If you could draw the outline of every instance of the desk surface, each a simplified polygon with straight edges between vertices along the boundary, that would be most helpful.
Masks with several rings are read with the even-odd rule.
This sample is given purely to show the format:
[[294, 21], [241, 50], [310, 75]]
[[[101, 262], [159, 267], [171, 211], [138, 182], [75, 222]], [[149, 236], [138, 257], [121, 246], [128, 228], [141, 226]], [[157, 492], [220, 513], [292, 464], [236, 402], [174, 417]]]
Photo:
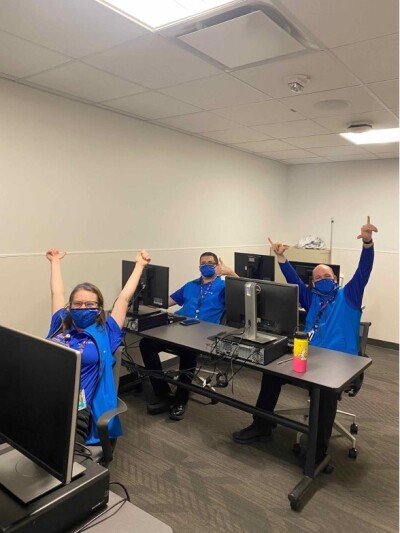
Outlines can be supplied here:
[[[310, 346], [307, 372], [301, 374], [293, 371], [291, 361], [279, 365], [279, 362], [288, 359], [288, 353], [265, 366], [249, 362], [244, 365], [264, 372], [273, 373], [290, 381], [304, 386], [311, 385], [316, 385], [321, 388], [331, 389], [340, 392], [358, 375], [366, 369], [373, 361], [367, 357], [352, 356], [341, 352]], [[183, 326], [178, 323], [162, 326], [141, 332], [142, 336], [156, 340], [163, 341], [174, 346], [188, 348], [210, 355], [214, 342], [208, 338], [217, 334], [233, 332], [235, 328], [203, 322], [189, 326]], [[242, 364], [242, 359], [237, 363]]]

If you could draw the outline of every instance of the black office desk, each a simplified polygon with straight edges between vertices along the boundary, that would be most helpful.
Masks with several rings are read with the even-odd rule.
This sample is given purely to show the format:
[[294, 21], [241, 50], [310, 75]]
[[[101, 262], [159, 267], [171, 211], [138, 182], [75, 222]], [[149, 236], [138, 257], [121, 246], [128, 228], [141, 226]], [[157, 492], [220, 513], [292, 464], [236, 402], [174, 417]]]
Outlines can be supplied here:
[[[289, 357], [283, 356], [269, 364], [265, 366], [249, 362], [238, 361], [238, 363], [258, 371], [274, 374], [297, 386], [309, 389], [310, 393], [310, 405], [309, 424], [305, 425], [275, 414], [267, 412], [245, 403], [216, 392], [194, 385], [180, 384], [178, 385], [231, 406], [262, 417], [268, 421], [289, 427], [308, 435], [308, 442], [304, 472], [304, 476], [288, 496], [292, 509], [298, 510], [304, 501], [305, 494], [314, 479], [328, 464], [330, 459], [329, 454], [316, 468], [315, 461], [320, 389], [329, 389], [339, 393], [372, 363], [371, 359], [364, 357], [354, 357], [344, 353], [310, 346], [309, 353], [308, 368], [306, 373], [300, 374], [293, 371], [291, 362], [278, 364]], [[210, 354], [214, 343], [208, 338], [223, 332], [233, 332], [234, 328], [203, 322], [193, 325], [184, 327], [178, 323], [167, 325], [144, 331], [139, 334], [144, 337], [163, 342], [175, 348], [188, 348], [203, 354]], [[166, 381], [177, 384], [172, 378], [165, 377]]]

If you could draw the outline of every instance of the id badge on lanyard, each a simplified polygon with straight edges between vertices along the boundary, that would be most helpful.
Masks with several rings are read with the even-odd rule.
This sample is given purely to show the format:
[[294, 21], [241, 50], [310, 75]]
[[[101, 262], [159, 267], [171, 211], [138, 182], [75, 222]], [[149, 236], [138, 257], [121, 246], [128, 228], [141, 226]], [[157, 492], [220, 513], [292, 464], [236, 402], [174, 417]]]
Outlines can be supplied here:
[[80, 411], [86, 408], [87, 406], [86, 400], [85, 391], [84, 389], [81, 389], [79, 393], [78, 411]]

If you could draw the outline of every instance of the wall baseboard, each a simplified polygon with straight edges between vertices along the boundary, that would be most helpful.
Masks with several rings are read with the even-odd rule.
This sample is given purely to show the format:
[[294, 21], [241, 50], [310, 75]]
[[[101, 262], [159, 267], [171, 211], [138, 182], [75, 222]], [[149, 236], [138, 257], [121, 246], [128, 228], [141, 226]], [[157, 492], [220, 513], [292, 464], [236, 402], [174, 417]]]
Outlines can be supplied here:
[[399, 351], [399, 343], [384, 341], [376, 339], [369, 338], [367, 343], [372, 345], [386, 348]]

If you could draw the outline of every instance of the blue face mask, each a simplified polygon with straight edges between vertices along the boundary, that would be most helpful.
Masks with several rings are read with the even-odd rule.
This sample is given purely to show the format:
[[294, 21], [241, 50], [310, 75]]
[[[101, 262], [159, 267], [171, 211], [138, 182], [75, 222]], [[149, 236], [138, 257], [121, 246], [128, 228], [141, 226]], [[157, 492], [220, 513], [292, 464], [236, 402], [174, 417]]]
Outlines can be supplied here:
[[322, 294], [327, 295], [333, 291], [336, 286], [336, 282], [332, 279], [323, 279], [316, 282], [315, 283], [315, 288], [318, 292]]
[[200, 271], [203, 277], [204, 276], [205, 278], [209, 278], [214, 276], [215, 272], [215, 267], [211, 265], [206, 265], [208, 264], [200, 266]]
[[93, 324], [100, 313], [100, 309], [70, 309], [70, 313], [72, 320], [76, 327], [83, 329], [88, 327]]

